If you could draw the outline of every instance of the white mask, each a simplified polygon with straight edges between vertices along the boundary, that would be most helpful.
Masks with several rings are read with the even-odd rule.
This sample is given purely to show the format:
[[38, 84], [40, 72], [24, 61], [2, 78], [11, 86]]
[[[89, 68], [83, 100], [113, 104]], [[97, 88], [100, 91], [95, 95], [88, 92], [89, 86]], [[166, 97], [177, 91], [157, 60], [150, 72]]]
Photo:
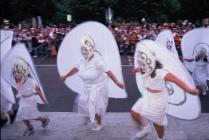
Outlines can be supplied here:
[[85, 59], [88, 60], [94, 55], [95, 45], [94, 40], [89, 35], [85, 35], [81, 37], [80, 44], [81, 48], [81, 52]]
[[137, 58], [138, 66], [140, 70], [142, 75], [145, 77], [149, 76], [154, 70], [156, 65], [156, 59], [154, 53], [152, 52], [148, 49], [142, 44], [141, 44], [138, 51], [137, 52]]
[[27, 78], [29, 74], [29, 69], [27, 64], [20, 58], [16, 58], [13, 64], [13, 69], [12, 67], [13, 71], [13, 75], [16, 82], [17, 83], [23, 84]]

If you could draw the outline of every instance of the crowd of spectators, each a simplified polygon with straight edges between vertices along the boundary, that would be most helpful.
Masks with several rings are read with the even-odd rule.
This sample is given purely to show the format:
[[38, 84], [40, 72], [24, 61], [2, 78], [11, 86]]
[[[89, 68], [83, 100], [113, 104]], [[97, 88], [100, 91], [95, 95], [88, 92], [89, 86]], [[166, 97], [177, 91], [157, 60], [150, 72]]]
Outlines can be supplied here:
[[[119, 23], [114, 23], [116, 24], [112, 25], [111, 30], [113, 33], [117, 41], [119, 48], [120, 52], [124, 54], [134, 53], [136, 43], [140, 41], [140, 40], [147, 39], [155, 40], [158, 34], [163, 30], [168, 29], [172, 31], [176, 46], [178, 51], [180, 51], [180, 44], [182, 36], [187, 32], [197, 27], [196, 25], [190, 22], [186, 21], [185, 21], [180, 24], [174, 23], [145, 23], [133, 22], [125, 23], [127, 22]], [[209, 26], [207, 25], [203, 26], [205, 27]]]
[[[116, 22], [112, 24], [112, 25], [108, 27], [110, 29], [114, 36], [118, 44], [119, 50], [121, 54], [133, 54], [135, 49], [136, 43], [140, 41], [140, 40], [147, 39], [155, 40], [156, 36], [163, 30], [166, 29], [170, 29], [173, 33], [175, 42], [177, 49], [180, 54], [180, 44], [182, 36], [188, 31], [198, 27], [196, 25], [190, 22], [186, 21], [187, 22], [182, 22], [181, 24], [177, 23], [157, 23], [135, 22]], [[51, 26], [39, 27], [33, 27], [21, 28], [17, 26], [13, 26], [11, 29], [14, 31], [14, 35], [13, 42], [24, 42], [26, 45], [29, 51], [32, 55], [33, 57], [37, 57], [39, 55], [46, 55], [46, 53], [49, 53], [54, 50], [55, 53], [52, 53], [52, 55], [56, 55], [56, 53], [63, 39], [68, 32], [70, 32], [71, 28], [70, 26], [60, 25], [49, 25]], [[208, 28], [208, 25], [203, 26]]]
[[[25, 43], [26, 45], [26, 46], [33, 57], [36, 57], [42, 55], [46, 55], [50, 53], [53, 49], [56, 52], [57, 52], [60, 45], [65, 36], [71, 29], [69, 26], [67, 27], [63, 25], [55, 26], [57, 25], [53, 25], [49, 26], [41, 27], [36, 27], [28, 28], [30, 27], [24, 28], [19, 28], [15, 26], [9, 29], [14, 31], [13, 44], [20, 42]], [[52, 55], [56, 55], [56, 53], [55, 53]]]

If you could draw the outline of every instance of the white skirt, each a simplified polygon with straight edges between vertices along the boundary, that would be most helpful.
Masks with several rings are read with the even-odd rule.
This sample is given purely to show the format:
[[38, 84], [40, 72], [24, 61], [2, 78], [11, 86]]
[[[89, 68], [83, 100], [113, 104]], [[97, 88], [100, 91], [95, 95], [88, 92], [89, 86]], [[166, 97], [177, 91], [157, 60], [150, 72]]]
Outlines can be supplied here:
[[95, 115], [97, 114], [102, 116], [103, 117], [105, 115], [108, 103], [108, 89], [106, 85], [106, 82], [104, 82], [97, 84], [87, 85], [85, 89], [85, 92], [77, 98], [78, 112], [83, 114], [90, 118], [91, 121], [93, 122], [95, 119]]
[[42, 115], [39, 111], [37, 107], [37, 102], [36, 104], [35, 100], [30, 97], [25, 98], [21, 97], [19, 103], [19, 107], [16, 118], [16, 121], [27, 120], [32, 120], [37, 119], [37, 118], [42, 116]]
[[138, 113], [145, 118], [159, 125], [167, 125], [167, 118], [166, 114], [168, 101], [168, 94], [165, 90], [164, 92], [156, 93], [148, 93], [142, 98], [138, 99], [134, 105], [133, 104], [132, 110]]

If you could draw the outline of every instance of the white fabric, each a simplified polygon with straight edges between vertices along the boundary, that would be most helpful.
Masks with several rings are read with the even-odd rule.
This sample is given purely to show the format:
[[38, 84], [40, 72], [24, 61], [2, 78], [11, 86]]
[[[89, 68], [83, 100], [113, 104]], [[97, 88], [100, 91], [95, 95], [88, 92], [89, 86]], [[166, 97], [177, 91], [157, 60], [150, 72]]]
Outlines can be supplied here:
[[[170, 82], [166, 82], [166, 86], [167, 86], [169, 92], [168, 107], [167, 114], [183, 119], [185, 119], [189, 120], [194, 119], [198, 117], [201, 111], [201, 109], [200, 100], [198, 96], [192, 95], [188, 93], [181, 88], [179, 87], [175, 84]], [[168, 70], [171, 73], [182, 80], [184, 82], [191, 88], [195, 88], [195, 85], [193, 80], [191, 76], [183, 65], [180, 61], [180, 60], [175, 57], [172, 53], [160, 44], [156, 42], [149, 40], [144, 40], [137, 44], [136, 52], [139, 49], [141, 45], [145, 45], [149, 50], [154, 52], [156, 56], [156, 59], [160, 61], [160, 63], [162, 63], [164, 69]], [[145, 90], [142, 76], [139, 75], [141, 74], [137, 74], [136, 77], [137, 85], [142, 95], [142, 97], [144, 97], [146, 92]], [[135, 61], [135, 67], [137, 58], [135, 53], [134, 63]]]
[[[81, 53], [80, 40], [83, 35], [90, 35], [93, 39], [95, 43], [95, 50], [101, 54], [106, 64], [109, 68], [112, 71], [119, 81], [123, 82], [123, 78], [122, 73], [120, 58], [117, 44], [112, 34], [107, 27], [100, 23], [90, 21], [92, 22], [85, 22], [79, 25], [72, 29], [69, 33], [64, 39], [59, 49], [57, 59], [57, 63], [58, 71], [61, 76], [65, 75], [70, 70], [77, 65], [77, 61], [81, 58], [83, 57]], [[82, 80], [78, 77], [78, 74], [76, 74], [71, 77], [65, 80], [65, 84], [72, 90], [79, 94], [83, 94], [84, 92], [84, 84]], [[112, 80], [109, 80], [107, 85], [109, 90], [109, 92], [108, 96], [114, 98], [125, 98], [128, 96], [127, 95], [124, 89], [119, 88]]]
[[107, 77], [105, 73], [105, 72], [109, 71], [108, 67], [106, 65], [99, 54], [95, 53], [93, 57], [90, 61], [86, 61], [83, 57], [77, 67], [79, 70], [79, 76], [82, 80], [84, 83], [85, 87], [84, 89], [84, 93], [79, 96], [78, 101], [78, 112], [87, 115], [90, 119], [93, 122], [95, 118], [95, 114], [97, 113], [102, 116], [105, 114], [108, 102], [108, 98]]
[[6, 113], [11, 110], [12, 110], [12, 107], [13, 103], [3, 96], [1, 96], [1, 106], [0, 104], [1, 108], [1, 115], [2, 113]]
[[[38, 95], [35, 95], [36, 90], [35, 92], [36, 83], [31, 77], [27, 78], [25, 83], [20, 85], [17, 85], [16, 88], [18, 90], [18, 94], [20, 95], [19, 107], [16, 118], [17, 122], [19, 120], [28, 120], [37, 119], [37, 118], [42, 116], [40, 112], [38, 110], [36, 101], [34, 97]], [[28, 96], [27, 95], [31, 97], [25, 97], [23, 96]], [[33, 94], [32, 95], [32, 96], [29, 95]]]
[[194, 80], [196, 85], [199, 86], [208, 84], [206, 82], [206, 81], [208, 78], [209, 73], [207, 72], [209, 72], [208, 69], [208, 62], [205, 62], [201, 60], [197, 61], [195, 61], [192, 76]]
[[[39, 87], [42, 92], [44, 98], [46, 99], [43, 89], [40, 83], [40, 81], [36, 72], [36, 70], [33, 63], [32, 59], [29, 53], [24, 44], [20, 43], [17, 43], [8, 54], [6, 58], [4, 58], [3, 63], [4, 67], [2, 69], [2, 76], [5, 81], [15, 88], [16, 88], [16, 83], [12, 73], [12, 68], [14, 63], [17, 57], [21, 59], [28, 65], [29, 69], [30, 76], [35, 80]], [[38, 103], [43, 104], [43, 102], [40, 97], [37, 96], [37, 99], [36, 99]]]
[[172, 32], [170, 31], [172, 30], [166, 30], [168, 29], [161, 31], [157, 36], [156, 41], [160, 43], [170, 51], [178, 58], [178, 54], [176, 48], [175, 43]]
[[[197, 28], [199, 29], [195, 29], [191, 30], [185, 34], [184, 35], [182, 38], [181, 45], [182, 52], [183, 56], [184, 59], [190, 59], [195, 58], [196, 49], [197, 51], [199, 47], [203, 48], [207, 50], [206, 54], [208, 58], [209, 56], [209, 38], [208, 40], [209, 34], [209, 28]], [[185, 63], [186, 68], [191, 72], [193, 72], [194, 66], [194, 60], [193, 62], [189, 62], [184, 60], [184, 65]], [[208, 66], [209, 68], [209, 65]]]
[[143, 98], [141, 98], [136, 102], [132, 108], [132, 110], [133, 110], [141, 115], [145, 118], [154, 122], [160, 125], [167, 125], [167, 119], [166, 114], [168, 102], [168, 92], [165, 86], [165, 82], [164, 78], [168, 73], [168, 71], [161, 69], [157, 69], [156, 72], [156, 76], [153, 78], [149, 77], [145, 82], [145, 87], [154, 90], [162, 90], [161, 92], [157, 93], [152, 93], [146, 90], [146, 92]]
[[[7, 56], [10, 51], [12, 46], [13, 32], [8, 30], [0, 30], [0, 50], [1, 56], [0, 54], [1, 60], [0, 59], [1, 63], [1, 77], [0, 75], [1, 81], [1, 97], [4, 98], [5, 98], [12, 103], [15, 103], [14, 93], [13, 92], [10, 85], [2, 78], [3, 72], [2, 74], [3, 68], [3, 59]], [[10, 108], [9, 105], [8, 108]]]

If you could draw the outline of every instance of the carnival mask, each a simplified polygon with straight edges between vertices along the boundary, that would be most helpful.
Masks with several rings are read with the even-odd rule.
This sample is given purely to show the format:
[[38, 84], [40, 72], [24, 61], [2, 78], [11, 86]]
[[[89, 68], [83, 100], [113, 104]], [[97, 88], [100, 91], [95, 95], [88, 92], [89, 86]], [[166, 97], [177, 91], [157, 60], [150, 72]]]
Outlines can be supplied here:
[[14, 63], [13, 66], [12, 70], [14, 78], [17, 83], [19, 83], [23, 84], [27, 78], [29, 74], [29, 70], [28, 66], [22, 59], [18, 58], [16, 58]]
[[89, 60], [94, 54], [95, 44], [93, 39], [88, 35], [85, 35], [81, 37], [80, 43], [81, 49], [81, 53], [85, 59], [89, 61]]
[[154, 70], [156, 65], [156, 59], [154, 53], [147, 49], [146, 46], [141, 45], [138, 51], [137, 52], [137, 60], [138, 66], [142, 75], [145, 77], [149, 76]]

